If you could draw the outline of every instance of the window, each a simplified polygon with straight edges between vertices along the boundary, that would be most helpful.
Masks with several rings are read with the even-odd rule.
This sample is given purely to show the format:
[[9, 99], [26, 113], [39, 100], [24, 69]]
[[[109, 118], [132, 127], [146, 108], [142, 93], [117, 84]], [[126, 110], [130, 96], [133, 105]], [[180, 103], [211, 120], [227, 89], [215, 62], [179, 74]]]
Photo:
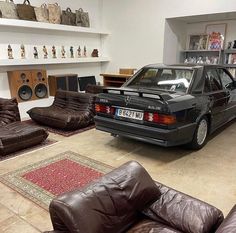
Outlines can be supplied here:
[[218, 73], [216, 69], [209, 69], [207, 72], [207, 77], [209, 81], [211, 91], [218, 91], [223, 89], [221, 83]]
[[189, 69], [167, 68], [145, 68], [129, 83], [128, 87], [132, 87], [137, 88], [142, 87], [152, 89], [167, 91], [182, 92], [186, 92], [188, 88], [190, 85], [193, 74], [193, 70]]
[[231, 89], [230, 88], [232, 87], [233, 81], [231, 77], [225, 72], [226, 71], [222, 69], [218, 69], [219, 76], [220, 76], [223, 87]]

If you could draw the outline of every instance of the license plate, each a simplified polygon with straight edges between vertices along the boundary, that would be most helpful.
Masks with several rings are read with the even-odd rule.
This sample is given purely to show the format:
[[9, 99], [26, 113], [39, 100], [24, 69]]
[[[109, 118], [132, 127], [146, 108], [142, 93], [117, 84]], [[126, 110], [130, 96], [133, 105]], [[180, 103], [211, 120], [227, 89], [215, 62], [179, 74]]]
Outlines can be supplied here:
[[143, 117], [144, 113], [139, 111], [135, 111], [127, 109], [119, 109], [119, 107], [116, 111], [116, 116], [127, 118], [132, 119], [139, 120], [143, 120]]

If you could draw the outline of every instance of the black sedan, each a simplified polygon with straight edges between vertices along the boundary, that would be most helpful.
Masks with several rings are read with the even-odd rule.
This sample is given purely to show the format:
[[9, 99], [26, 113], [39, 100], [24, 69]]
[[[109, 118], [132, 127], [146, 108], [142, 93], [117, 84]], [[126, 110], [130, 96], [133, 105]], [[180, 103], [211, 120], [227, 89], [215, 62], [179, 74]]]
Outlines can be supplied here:
[[120, 88], [107, 88], [103, 90], [103, 93], [99, 94], [95, 104], [96, 112], [95, 122], [97, 129], [111, 133], [113, 135], [119, 135], [163, 146], [173, 146], [183, 144], [188, 144], [194, 149], [199, 149], [203, 147], [207, 140], [207, 136], [217, 129], [231, 120], [236, 117], [236, 83], [230, 73], [223, 66], [209, 65], [196, 65], [192, 66], [184, 65], [150, 65], [144, 67], [140, 70]]

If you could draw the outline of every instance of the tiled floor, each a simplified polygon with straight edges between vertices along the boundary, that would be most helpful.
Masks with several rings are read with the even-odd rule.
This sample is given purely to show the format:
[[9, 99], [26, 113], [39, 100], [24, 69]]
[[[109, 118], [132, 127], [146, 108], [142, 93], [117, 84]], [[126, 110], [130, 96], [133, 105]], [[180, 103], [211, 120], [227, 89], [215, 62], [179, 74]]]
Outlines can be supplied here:
[[[195, 152], [186, 149], [182, 147], [169, 148], [163, 148], [156, 146], [121, 138], [113, 138], [108, 134], [94, 130], [87, 131], [83, 133], [67, 138], [60, 136], [51, 134], [50, 137], [59, 141], [59, 142], [46, 148], [15, 158], [0, 162], [0, 175], [35, 162], [40, 161], [58, 154], [65, 151], [70, 150], [116, 167], [130, 160], [137, 160], [147, 169], [154, 179], [174, 188], [194, 196], [214, 205], [222, 210], [226, 214], [236, 202], [236, 171], [235, 167], [236, 161], [235, 143], [236, 139], [236, 123], [229, 126], [222, 132], [214, 136], [202, 150]], [[28, 233], [41, 232], [52, 229], [49, 213], [23, 197], [19, 194], [0, 183], [0, 233]]]

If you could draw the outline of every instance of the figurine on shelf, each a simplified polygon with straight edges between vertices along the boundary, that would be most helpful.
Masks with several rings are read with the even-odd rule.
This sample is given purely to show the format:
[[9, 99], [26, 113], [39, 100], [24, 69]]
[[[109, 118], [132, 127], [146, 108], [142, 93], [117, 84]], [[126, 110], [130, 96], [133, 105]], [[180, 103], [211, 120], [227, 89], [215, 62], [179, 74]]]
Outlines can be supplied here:
[[56, 50], [55, 46], [52, 46], [52, 56], [53, 58], [57, 58], [56, 55]]
[[80, 45], [77, 50], [78, 54], [78, 57], [81, 57], [81, 50]]
[[207, 64], [211, 64], [211, 62], [209, 58], [207, 57], [209, 56], [206, 56], [206, 60], [205, 63]]
[[227, 47], [227, 49], [231, 49], [232, 47], [232, 43], [233, 42], [229, 41]]
[[70, 57], [73, 58], [74, 58], [74, 54], [73, 47], [72, 45], [70, 48]]
[[34, 47], [33, 54], [35, 59], [38, 59], [38, 54], [37, 47]]
[[84, 46], [83, 55], [85, 57], [87, 57], [87, 51], [86, 46]]
[[94, 49], [91, 55], [93, 57], [98, 57], [98, 49]]
[[44, 59], [47, 59], [48, 57], [48, 52], [46, 46], [44, 44], [43, 49]]
[[8, 45], [8, 59], [14, 59], [13, 56], [13, 51], [11, 45]]
[[66, 55], [65, 47], [63, 45], [61, 48], [61, 54], [62, 58], [66, 58], [65, 53]]
[[236, 40], [234, 40], [234, 43], [232, 48], [235, 49], [236, 49]]
[[22, 44], [20, 48], [21, 50], [21, 58], [24, 59], [25, 59], [25, 46]]
[[204, 57], [200, 56], [197, 58], [197, 62], [195, 63], [199, 64], [203, 64], [204, 62], [203, 63], [203, 58]]

